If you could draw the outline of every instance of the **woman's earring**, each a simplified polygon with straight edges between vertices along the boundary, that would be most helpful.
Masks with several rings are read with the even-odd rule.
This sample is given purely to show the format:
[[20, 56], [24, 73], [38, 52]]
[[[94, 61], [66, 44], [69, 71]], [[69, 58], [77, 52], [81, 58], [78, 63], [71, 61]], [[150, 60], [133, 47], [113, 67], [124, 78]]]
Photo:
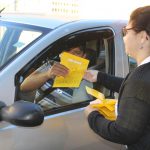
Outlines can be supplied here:
[[142, 46], [141, 44], [140, 49], [143, 49], [143, 45]]

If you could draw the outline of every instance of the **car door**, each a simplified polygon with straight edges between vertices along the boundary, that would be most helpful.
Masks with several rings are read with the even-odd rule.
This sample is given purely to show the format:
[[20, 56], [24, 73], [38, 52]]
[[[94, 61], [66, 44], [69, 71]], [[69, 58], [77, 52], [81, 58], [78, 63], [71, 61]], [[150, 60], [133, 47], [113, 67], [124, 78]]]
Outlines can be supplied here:
[[[80, 93], [85, 92], [85, 90], [81, 92], [82, 88], [78, 90], [72, 89], [77, 93], [75, 97], [71, 95], [71, 101], [64, 93], [68, 94], [66, 90], [60, 88], [55, 90], [50, 93], [56, 99], [60, 98], [64, 102], [63, 105], [59, 103], [59, 107], [55, 107], [52, 105], [45, 110], [45, 120], [42, 126], [30, 128], [18, 127], [10, 125], [4, 122], [0, 124], [1, 128], [0, 129], [1, 133], [0, 138], [1, 145], [3, 150], [10, 150], [8, 149], [17, 150], [39, 149], [50, 150], [48, 149], [57, 150], [61, 149], [68, 150], [73, 150], [78, 149], [82, 150], [86, 149], [90, 150], [92, 149], [119, 150], [123, 146], [116, 144], [112, 143], [103, 139], [91, 131], [88, 125], [87, 120], [84, 114], [84, 108], [93, 99], [86, 95], [86, 97], [80, 97]], [[118, 58], [112, 59], [115, 54], [115, 43], [114, 43], [116, 39], [112, 38], [113, 32], [110, 27], [103, 27], [105, 28], [82, 30], [84, 31], [77, 31], [74, 33], [67, 34], [59, 39], [53, 42], [49, 42], [48, 46], [43, 47], [43, 49], [41, 45], [42, 52], [36, 55], [30, 60], [31, 56], [32, 55], [28, 56], [29, 52], [28, 53], [24, 53], [25, 57], [18, 59], [18, 60], [2, 70], [0, 74], [0, 79], [5, 78], [5, 85], [3, 91], [7, 92], [9, 97], [15, 100], [24, 100], [33, 102], [32, 98], [32, 94], [22, 93], [20, 90], [20, 86], [26, 77], [30, 75], [30, 73], [37, 69], [49, 60], [53, 60], [66, 48], [68, 48], [75, 44], [79, 43], [85, 46], [85, 47], [93, 49], [96, 53], [96, 57], [97, 61], [91, 67], [95, 67], [104, 63], [104, 68], [99, 68], [103, 71], [107, 72], [111, 74], [115, 74], [115, 64]], [[88, 84], [90, 86], [99, 90], [101, 89], [105, 94], [106, 97], [114, 97], [114, 93], [98, 85], [94, 85], [90, 83], [83, 84], [83, 87]], [[25, 64], [21, 66], [21, 60], [26, 57], [28, 57]], [[35, 43], [35, 47], [36, 47], [40, 46], [40, 41], [37, 45]], [[3, 96], [2, 99], [7, 99], [7, 96]], [[15, 81], [9, 85], [10, 80]], [[11, 76], [8, 72], [12, 72]], [[46, 83], [48, 84], [44, 86], [47, 86], [51, 83]], [[10, 85], [13, 87], [9, 89]], [[34, 47], [30, 48], [35, 50]], [[20, 64], [16, 64], [20, 62]], [[67, 98], [67, 102], [65, 101]]]

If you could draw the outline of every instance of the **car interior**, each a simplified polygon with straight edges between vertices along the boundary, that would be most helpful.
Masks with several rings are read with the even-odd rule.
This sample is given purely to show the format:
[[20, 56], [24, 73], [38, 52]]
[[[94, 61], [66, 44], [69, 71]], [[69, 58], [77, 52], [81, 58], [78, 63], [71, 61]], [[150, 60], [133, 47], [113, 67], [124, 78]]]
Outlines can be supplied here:
[[114, 46], [113, 31], [106, 29], [102, 30], [96, 30], [80, 31], [69, 35], [58, 40], [45, 49], [36, 57], [17, 73], [16, 78], [16, 82], [15, 80], [17, 86], [16, 91], [16, 95], [15, 99], [21, 99], [26, 101], [30, 101], [38, 104], [43, 108], [45, 112], [52, 112], [53, 110], [65, 108], [72, 108], [75, 106], [79, 107], [83, 104], [88, 103], [94, 99], [96, 99], [87, 93], [85, 87], [87, 86], [95, 89], [105, 94], [106, 97], [112, 97], [113, 93], [99, 84], [97, 83], [92, 83], [83, 79], [80, 84], [79, 88], [72, 88], [68, 87], [62, 88], [53, 88], [53, 80], [47, 81], [43, 86], [38, 89], [34, 91], [28, 92], [24, 92], [20, 90], [20, 86], [26, 77], [28, 77], [32, 72], [36, 70], [43, 65], [47, 63], [51, 65], [55, 62], [59, 61], [59, 56], [63, 51], [76, 46], [83, 46], [86, 50], [86, 58], [90, 61], [88, 69], [93, 69], [105, 72], [112, 74], [114, 73], [114, 60], [111, 58], [114, 58]]

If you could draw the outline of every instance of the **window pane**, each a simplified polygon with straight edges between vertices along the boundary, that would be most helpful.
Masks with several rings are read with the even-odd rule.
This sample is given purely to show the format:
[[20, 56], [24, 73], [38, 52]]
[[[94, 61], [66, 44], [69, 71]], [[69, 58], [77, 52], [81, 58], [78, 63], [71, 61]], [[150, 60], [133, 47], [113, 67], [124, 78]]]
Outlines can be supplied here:
[[40, 31], [38, 31], [34, 29], [25, 27], [24, 26], [10, 25], [11, 24], [7, 25], [6, 24], [2, 26], [1, 24], [0, 29], [0, 66], [2, 66], [8, 62], [6, 61], [8, 61], [19, 52], [22, 50], [41, 35], [43, 33]]
[[6, 27], [2, 27], [4, 26], [0, 27], [0, 42], [1, 42], [6, 30]]
[[30, 31], [22, 31], [18, 40], [14, 45], [15, 48], [16, 46], [16, 49], [17, 53], [23, 49], [23, 48], [29, 44], [34, 40], [40, 36], [42, 34], [40, 32]]
[[129, 71], [130, 71], [134, 70], [137, 66], [137, 63], [136, 62], [133, 58], [129, 57]]

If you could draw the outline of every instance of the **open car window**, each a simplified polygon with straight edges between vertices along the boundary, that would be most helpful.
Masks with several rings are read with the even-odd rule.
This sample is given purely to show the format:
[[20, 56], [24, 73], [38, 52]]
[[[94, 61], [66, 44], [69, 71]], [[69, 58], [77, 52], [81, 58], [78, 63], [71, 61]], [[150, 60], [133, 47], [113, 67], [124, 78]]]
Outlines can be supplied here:
[[[112, 37], [112, 30], [105, 29], [100, 31], [87, 31], [80, 33], [73, 34], [63, 38], [57, 41], [51, 45], [45, 50], [32, 62], [23, 68], [20, 72], [17, 79], [21, 81], [18, 86], [19, 87], [25, 80], [32, 73], [36, 70], [43, 70], [50, 69], [54, 62], [60, 62], [59, 57], [62, 52], [63, 51], [76, 46], [80, 46], [84, 47], [86, 56], [90, 63], [89, 64], [88, 69], [92, 69], [109, 73], [113, 74], [114, 67], [114, 63], [112, 57], [114, 57], [114, 47], [113, 38], [109, 39]], [[72, 88], [68, 87], [62, 88], [52, 88], [54, 80], [50, 79], [44, 84], [39, 88], [35, 90], [26, 92], [19, 90], [22, 88], [18, 88], [16, 99], [21, 99], [39, 104], [45, 111], [51, 111], [53, 108], [58, 109], [70, 106], [73, 110], [74, 104], [83, 104], [89, 102], [95, 98], [90, 95], [86, 93], [86, 86], [93, 88], [105, 94], [105, 96], [110, 96], [110, 90], [106, 89], [97, 83], [92, 83], [83, 79], [80, 84], [79, 88]]]

